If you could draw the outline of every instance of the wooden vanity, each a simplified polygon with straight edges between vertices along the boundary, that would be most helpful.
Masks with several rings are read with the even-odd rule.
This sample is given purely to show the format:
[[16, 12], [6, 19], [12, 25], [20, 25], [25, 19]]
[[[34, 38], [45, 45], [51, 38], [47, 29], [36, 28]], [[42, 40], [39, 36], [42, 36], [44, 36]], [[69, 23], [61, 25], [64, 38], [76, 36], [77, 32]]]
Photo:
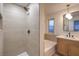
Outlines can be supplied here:
[[68, 38], [60, 36], [58, 36], [57, 39], [57, 53], [58, 53], [65, 56], [79, 56], [79, 40], [78, 39]]

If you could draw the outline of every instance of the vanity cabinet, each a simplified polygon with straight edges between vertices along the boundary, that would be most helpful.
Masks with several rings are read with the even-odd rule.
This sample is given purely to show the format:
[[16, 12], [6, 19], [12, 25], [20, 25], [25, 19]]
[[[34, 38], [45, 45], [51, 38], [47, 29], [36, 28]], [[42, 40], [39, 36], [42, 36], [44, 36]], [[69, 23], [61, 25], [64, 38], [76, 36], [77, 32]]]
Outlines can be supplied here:
[[67, 39], [61, 38], [57, 38], [57, 52], [61, 54], [61, 55], [70, 56], [79, 56], [79, 41], [76, 41]]
[[67, 55], [67, 51], [66, 47], [67, 47], [66, 43], [63, 39], [59, 39], [58, 37], [57, 44], [57, 52], [64, 55]]
[[69, 48], [68, 51], [69, 49], [69, 53], [67, 53], [71, 56], [79, 56], [79, 42], [77, 41], [70, 41], [68, 48]]

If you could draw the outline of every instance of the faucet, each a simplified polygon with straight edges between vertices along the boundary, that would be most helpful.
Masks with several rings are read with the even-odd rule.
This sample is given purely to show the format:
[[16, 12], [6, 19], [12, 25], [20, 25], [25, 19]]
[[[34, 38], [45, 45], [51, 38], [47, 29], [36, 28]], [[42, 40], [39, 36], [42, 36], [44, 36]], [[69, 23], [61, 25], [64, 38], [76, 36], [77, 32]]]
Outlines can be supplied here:
[[68, 37], [72, 36], [71, 35], [70, 31], [68, 34]]
[[70, 31], [67, 36], [67, 37], [71, 37], [74, 38], [74, 35], [71, 35]]

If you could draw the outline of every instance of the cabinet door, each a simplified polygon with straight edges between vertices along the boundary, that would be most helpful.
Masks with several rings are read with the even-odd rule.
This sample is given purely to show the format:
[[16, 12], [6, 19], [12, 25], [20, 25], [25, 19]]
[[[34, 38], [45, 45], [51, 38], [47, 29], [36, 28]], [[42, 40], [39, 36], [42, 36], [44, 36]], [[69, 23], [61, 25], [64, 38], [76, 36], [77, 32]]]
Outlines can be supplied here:
[[63, 55], [67, 55], [67, 46], [65, 41], [63, 40], [65, 39], [62, 39], [58, 38], [57, 43], [57, 52]]
[[79, 42], [72, 42], [72, 40], [69, 46], [69, 55], [72, 56], [79, 56]]

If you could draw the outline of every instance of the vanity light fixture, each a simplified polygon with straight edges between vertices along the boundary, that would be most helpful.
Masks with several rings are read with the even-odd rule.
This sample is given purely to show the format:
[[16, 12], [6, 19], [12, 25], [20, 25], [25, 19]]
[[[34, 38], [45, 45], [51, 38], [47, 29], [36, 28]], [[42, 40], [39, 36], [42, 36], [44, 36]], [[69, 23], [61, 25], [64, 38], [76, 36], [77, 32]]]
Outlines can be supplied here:
[[67, 8], [67, 12], [65, 16], [68, 20], [72, 19], [72, 16], [69, 11], [69, 7], [70, 5], [68, 3]]

